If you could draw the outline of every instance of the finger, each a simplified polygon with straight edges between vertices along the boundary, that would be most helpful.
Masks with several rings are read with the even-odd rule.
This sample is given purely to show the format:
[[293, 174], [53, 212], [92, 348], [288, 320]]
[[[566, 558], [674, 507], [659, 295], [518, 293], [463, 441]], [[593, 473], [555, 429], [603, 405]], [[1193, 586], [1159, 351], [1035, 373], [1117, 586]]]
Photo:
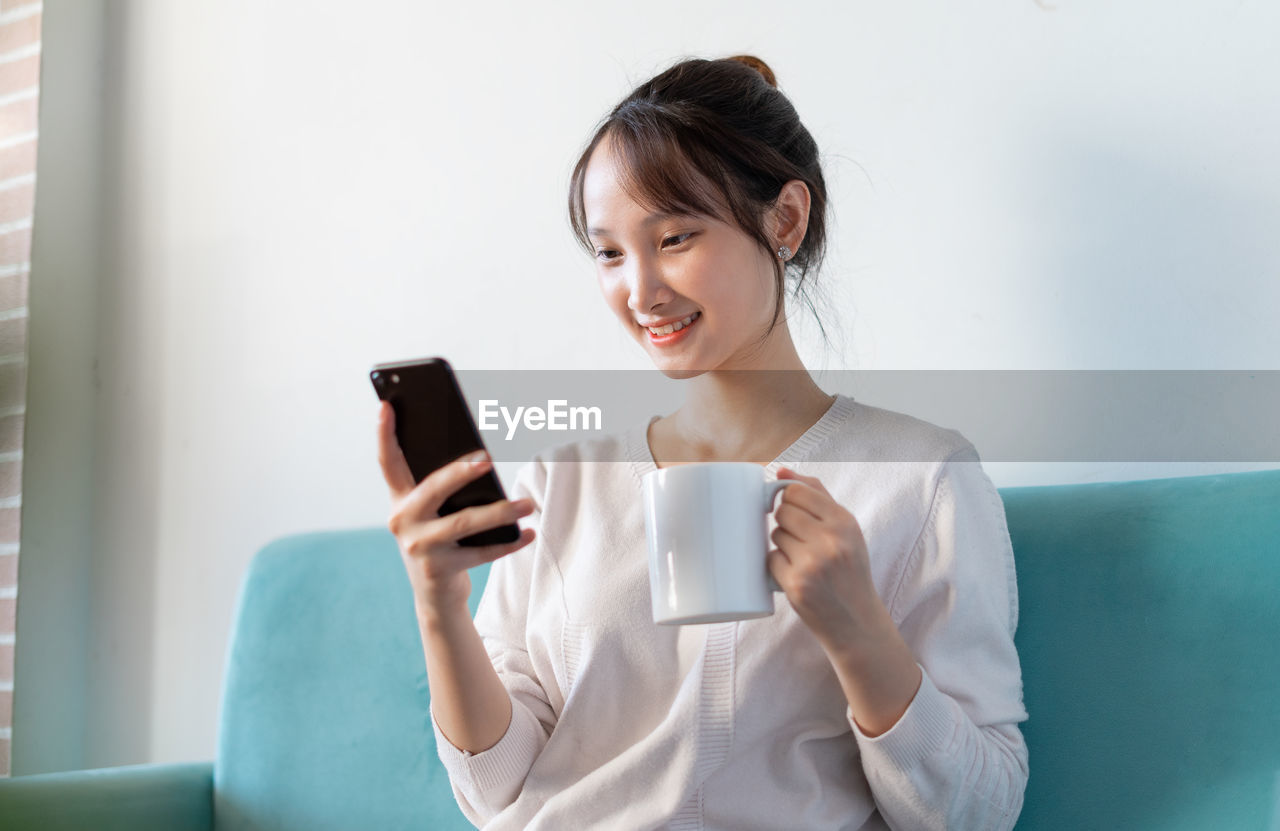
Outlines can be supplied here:
[[517, 520], [533, 512], [534, 507], [531, 499], [525, 498], [513, 501], [501, 500], [485, 505], [471, 506], [448, 515], [449, 533], [444, 539], [455, 542], [465, 537], [509, 524], [515, 524]]
[[806, 509], [787, 502], [779, 507], [775, 513], [778, 526], [800, 539], [805, 540], [811, 539], [820, 528], [822, 520]]
[[459, 562], [463, 564], [463, 568], [472, 568], [478, 565], [496, 560], [525, 546], [535, 538], [536, 534], [534, 528], [525, 528], [520, 531], [520, 535], [514, 542], [475, 547], [463, 547], [459, 549]]
[[783, 478], [794, 479], [800, 481], [825, 494], [830, 495], [826, 488], [818, 478], [798, 473], [793, 469], [786, 467], [780, 467], [778, 471], [778, 477]]
[[394, 496], [400, 498], [415, 487], [415, 483], [395, 433], [395, 417], [394, 410], [389, 402], [381, 401], [378, 415], [377, 440], [378, 461], [386, 482]]
[[784, 528], [779, 527], [772, 532], [771, 539], [783, 553], [787, 555], [789, 563], [794, 565], [800, 553], [806, 550], [805, 541], [801, 539]]
[[[818, 507], [819, 500], [803, 494], [803, 488], [790, 487], [784, 490], [796, 492], [790, 498], [784, 497], [775, 513], [781, 524], [784, 508], [789, 515], [794, 516], [798, 513], [802, 513], [815, 520], [820, 522], [827, 512]], [[810, 490], [808, 494], [814, 494]]]
[[427, 518], [438, 516], [440, 508], [446, 500], [470, 482], [486, 474], [493, 465], [486, 453], [480, 463], [473, 463], [469, 454], [446, 464], [432, 472], [414, 487], [404, 498], [402, 510], [413, 516]]
[[779, 510], [781, 506], [788, 505], [805, 510], [819, 520], [823, 519], [830, 514], [831, 498], [824, 492], [815, 489], [802, 480], [796, 480], [797, 484], [783, 489]]

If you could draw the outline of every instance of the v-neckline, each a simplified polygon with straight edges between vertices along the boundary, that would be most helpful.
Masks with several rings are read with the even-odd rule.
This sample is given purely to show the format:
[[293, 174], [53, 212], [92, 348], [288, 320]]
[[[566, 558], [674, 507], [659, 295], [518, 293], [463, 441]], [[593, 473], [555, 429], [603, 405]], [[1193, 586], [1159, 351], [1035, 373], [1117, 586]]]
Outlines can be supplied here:
[[[773, 460], [763, 467], [768, 477], [774, 477], [779, 467], [803, 461], [806, 455], [831, 433], [833, 429], [851, 414], [855, 406], [854, 399], [837, 392], [835, 399], [822, 416]], [[626, 434], [627, 450], [631, 467], [638, 480], [643, 480], [644, 475], [659, 469], [648, 442], [648, 428], [662, 416], [653, 414], [646, 422], [633, 426]]]

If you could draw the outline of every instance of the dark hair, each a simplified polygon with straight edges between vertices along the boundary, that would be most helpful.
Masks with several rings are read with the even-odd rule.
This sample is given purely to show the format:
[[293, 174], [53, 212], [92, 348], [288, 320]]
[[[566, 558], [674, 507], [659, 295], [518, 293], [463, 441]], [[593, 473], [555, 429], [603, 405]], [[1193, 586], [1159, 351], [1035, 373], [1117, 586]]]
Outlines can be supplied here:
[[[818, 271], [826, 255], [827, 190], [820, 163], [818, 147], [787, 97], [777, 89], [775, 76], [765, 62], [748, 54], [715, 60], [685, 59], [638, 86], [603, 120], [577, 162], [570, 179], [569, 216], [575, 237], [589, 253], [595, 253], [586, 229], [583, 186], [587, 164], [594, 150], [607, 136], [618, 153], [625, 191], [648, 210], [708, 216], [734, 222], [768, 252], [776, 270], [774, 317], [762, 340], [771, 334], [783, 312], [784, 285], [788, 270], [796, 277], [795, 291], [813, 311], [825, 341], [827, 334], [805, 285], [811, 271]], [[806, 234], [790, 261], [780, 261], [765, 229], [764, 212], [774, 204], [783, 185], [794, 178], [806, 183], [811, 197]]]

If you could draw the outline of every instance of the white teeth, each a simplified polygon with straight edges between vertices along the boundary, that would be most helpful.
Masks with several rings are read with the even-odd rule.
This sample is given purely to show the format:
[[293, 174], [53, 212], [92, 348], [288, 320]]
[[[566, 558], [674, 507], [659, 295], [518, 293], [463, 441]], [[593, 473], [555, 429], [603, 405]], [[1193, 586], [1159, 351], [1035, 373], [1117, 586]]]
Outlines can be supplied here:
[[647, 327], [650, 332], [656, 335], [665, 335], [677, 331], [690, 324], [694, 319], [700, 315], [699, 311], [682, 320], [657, 328]]

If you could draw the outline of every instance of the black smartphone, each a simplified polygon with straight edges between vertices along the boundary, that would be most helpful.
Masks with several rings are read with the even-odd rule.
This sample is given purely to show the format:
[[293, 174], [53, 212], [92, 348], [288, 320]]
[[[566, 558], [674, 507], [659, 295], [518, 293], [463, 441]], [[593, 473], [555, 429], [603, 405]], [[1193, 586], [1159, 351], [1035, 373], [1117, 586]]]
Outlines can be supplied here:
[[[415, 482], [420, 482], [435, 470], [465, 455], [485, 447], [452, 368], [443, 357], [375, 364], [369, 375], [379, 399], [390, 402], [394, 410], [396, 435]], [[508, 498], [491, 466], [484, 475], [470, 481], [446, 499], [438, 512], [441, 517], [472, 506], [488, 504]], [[457, 541], [460, 546], [481, 546], [516, 541], [521, 533], [518, 525], [513, 523], [472, 534]]]

